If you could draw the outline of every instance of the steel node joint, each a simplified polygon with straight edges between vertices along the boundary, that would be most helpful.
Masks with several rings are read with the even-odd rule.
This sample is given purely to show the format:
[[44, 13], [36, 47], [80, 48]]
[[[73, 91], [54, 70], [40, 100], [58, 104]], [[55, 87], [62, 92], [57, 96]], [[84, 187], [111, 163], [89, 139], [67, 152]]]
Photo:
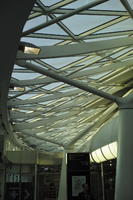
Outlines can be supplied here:
[[120, 110], [121, 109], [133, 109], [133, 98], [131, 95], [126, 97], [120, 98], [117, 99], [117, 104]]

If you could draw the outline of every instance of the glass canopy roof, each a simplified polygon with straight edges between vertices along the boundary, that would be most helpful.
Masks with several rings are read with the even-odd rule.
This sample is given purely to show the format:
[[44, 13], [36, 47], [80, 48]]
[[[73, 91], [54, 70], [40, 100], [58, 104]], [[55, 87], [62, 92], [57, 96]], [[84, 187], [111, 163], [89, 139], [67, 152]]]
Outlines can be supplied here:
[[[18, 51], [16, 61], [12, 75], [11, 82], [12, 87], [10, 89], [8, 99], [8, 103], [13, 130], [18, 139], [22, 141], [24, 146], [36, 147], [39, 150], [57, 152], [70, 149], [74, 152], [84, 150], [84, 145], [88, 143], [104, 124], [117, 115], [118, 108], [116, 104], [110, 100], [91, 93], [79, 87], [65, 81], [67, 77], [67, 81], [74, 80], [78, 84], [93, 88], [113, 95], [119, 97], [125, 96], [132, 91], [133, 81], [133, 36], [133, 14], [132, 10], [133, 0], [128, 1], [120, 0], [61, 0], [37, 0], [25, 25], [22, 36], [21, 41], [33, 44], [40, 48], [40, 52], [38, 55], [28, 54]], [[46, 71], [50, 73], [49, 76]]]

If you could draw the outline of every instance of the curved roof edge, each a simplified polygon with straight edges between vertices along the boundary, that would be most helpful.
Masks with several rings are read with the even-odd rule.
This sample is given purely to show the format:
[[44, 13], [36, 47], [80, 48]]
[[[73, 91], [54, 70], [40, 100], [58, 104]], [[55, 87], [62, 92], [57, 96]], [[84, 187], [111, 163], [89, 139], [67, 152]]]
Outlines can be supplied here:
[[118, 130], [119, 120], [118, 116], [116, 117], [115, 117], [111, 120], [110, 120], [102, 126], [102, 128], [93, 136], [91, 140], [86, 143], [82, 149], [79, 150], [83, 151], [86, 150], [90, 152], [91, 152], [99, 148], [115, 141], [117, 141], [118, 134]]

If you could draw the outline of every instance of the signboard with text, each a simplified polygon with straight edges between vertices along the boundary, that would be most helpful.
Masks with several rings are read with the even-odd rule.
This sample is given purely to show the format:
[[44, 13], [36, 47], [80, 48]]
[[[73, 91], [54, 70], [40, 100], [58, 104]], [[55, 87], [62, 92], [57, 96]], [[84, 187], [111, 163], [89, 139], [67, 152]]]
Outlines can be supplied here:
[[[68, 185], [67, 192], [68, 190], [67, 195], [68, 200], [77, 200], [79, 198], [79, 194], [82, 193], [83, 187], [83, 185], [87, 185], [87, 187], [90, 188], [90, 166], [89, 153], [68, 153], [67, 156], [67, 187]], [[89, 193], [91, 191], [88, 189]]]
[[6, 183], [5, 199], [8, 200], [32, 200], [34, 199], [34, 195], [32, 183], [20, 183], [22, 184], [18, 183]]

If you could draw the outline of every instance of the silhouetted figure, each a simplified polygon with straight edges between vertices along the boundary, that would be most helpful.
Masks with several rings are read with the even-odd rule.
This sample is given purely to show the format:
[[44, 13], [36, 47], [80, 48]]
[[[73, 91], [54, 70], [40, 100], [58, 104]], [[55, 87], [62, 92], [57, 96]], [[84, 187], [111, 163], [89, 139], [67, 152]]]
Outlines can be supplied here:
[[79, 193], [78, 198], [78, 200], [91, 200], [91, 197], [89, 191], [88, 184], [84, 184], [82, 185], [83, 191]]

